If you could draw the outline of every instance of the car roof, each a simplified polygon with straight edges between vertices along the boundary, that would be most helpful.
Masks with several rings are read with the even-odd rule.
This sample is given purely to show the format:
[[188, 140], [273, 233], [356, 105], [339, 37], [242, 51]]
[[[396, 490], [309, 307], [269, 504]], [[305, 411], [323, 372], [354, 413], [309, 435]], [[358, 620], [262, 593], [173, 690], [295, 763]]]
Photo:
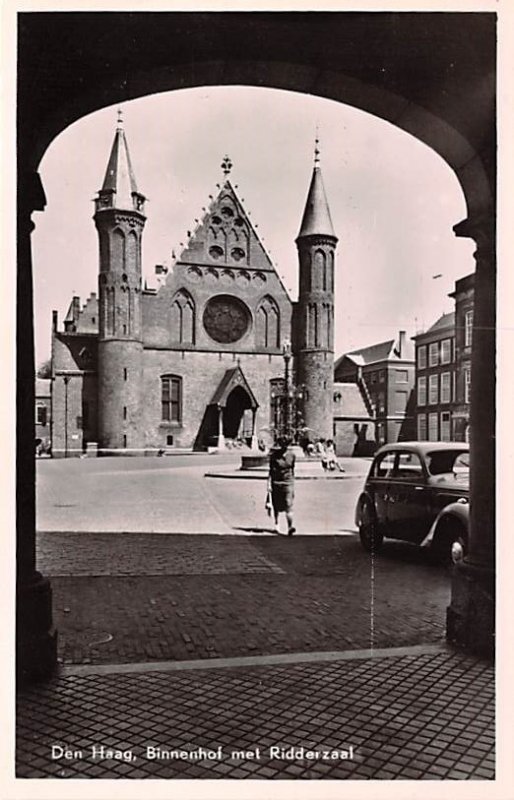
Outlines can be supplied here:
[[404, 450], [410, 450], [424, 455], [429, 452], [454, 450], [465, 451], [469, 451], [469, 444], [465, 442], [454, 442], [407, 441], [383, 445], [380, 449], [376, 451], [376, 455], [386, 452], [394, 452]]

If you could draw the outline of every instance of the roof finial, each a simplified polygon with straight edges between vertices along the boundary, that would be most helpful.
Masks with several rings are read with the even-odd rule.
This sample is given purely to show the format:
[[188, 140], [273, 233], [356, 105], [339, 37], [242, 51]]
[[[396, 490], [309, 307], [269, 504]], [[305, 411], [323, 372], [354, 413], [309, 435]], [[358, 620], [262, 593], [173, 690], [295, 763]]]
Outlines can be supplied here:
[[118, 116], [117, 123], [118, 128], [121, 128], [123, 124], [123, 113], [121, 108], [118, 108], [117, 112]]
[[225, 156], [221, 164], [221, 167], [223, 172], [225, 176], [228, 176], [232, 168], [232, 162], [230, 158], [226, 155]]
[[314, 153], [314, 166], [319, 166], [320, 160], [319, 136], [319, 127], [317, 123], [316, 126], [315, 144]]

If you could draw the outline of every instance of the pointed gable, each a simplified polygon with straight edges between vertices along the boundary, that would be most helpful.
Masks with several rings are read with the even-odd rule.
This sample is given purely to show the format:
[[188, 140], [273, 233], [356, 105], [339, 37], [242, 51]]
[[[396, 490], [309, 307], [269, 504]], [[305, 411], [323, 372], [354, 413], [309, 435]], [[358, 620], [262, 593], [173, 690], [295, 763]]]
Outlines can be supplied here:
[[227, 180], [190, 237], [187, 245], [177, 260], [177, 263], [208, 265], [216, 267], [235, 267], [239, 268], [269, 270], [274, 268], [232, 184]]
[[257, 408], [259, 405], [246, 379], [239, 364], [237, 367], [229, 369], [225, 373], [210, 402], [211, 405], [216, 405], [220, 407], [225, 407], [229, 396], [233, 389], [239, 387], [245, 390], [248, 395], [250, 402], [252, 408]]

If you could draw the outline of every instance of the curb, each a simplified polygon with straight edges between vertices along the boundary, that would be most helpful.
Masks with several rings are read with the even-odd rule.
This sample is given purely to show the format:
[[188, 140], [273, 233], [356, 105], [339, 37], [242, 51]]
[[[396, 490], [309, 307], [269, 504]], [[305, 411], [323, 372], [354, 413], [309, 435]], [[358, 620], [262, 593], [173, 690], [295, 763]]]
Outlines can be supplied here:
[[[240, 470], [229, 472], [208, 472], [204, 473], [204, 477], [209, 478], [217, 478], [243, 480], [267, 480], [268, 475], [267, 472], [260, 472], [257, 470], [246, 471]], [[297, 473], [295, 476], [295, 481], [302, 480], [342, 480], [356, 478], [366, 478], [366, 473], [349, 473], [330, 475], [325, 474], [319, 475], [302, 475]]]

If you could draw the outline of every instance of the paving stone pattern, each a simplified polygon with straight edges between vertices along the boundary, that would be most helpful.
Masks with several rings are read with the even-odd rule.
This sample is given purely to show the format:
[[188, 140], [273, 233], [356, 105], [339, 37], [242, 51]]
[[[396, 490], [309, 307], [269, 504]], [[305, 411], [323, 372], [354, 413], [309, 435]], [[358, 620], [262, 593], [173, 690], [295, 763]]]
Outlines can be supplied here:
[[[449, 600], [449, 574], [428, 564], [415, 548], [384, 550], [384, 556], [372, 562], [354, 537], [323, 536], [294, 538], [265, 536], [241, 537], [85, 534], [47, 534], [44, 539], [42, 571], [51, 578], [54, 598], [54, 618], [59, 634], [59, 656], [64, 663], [115, 663], [206, 658], [401, 646], [438, 641], [444, 637], [445, 610]], [[72, 566], [75, 558], [76, 575], [65, 574]]]
[[[164, 778], [297, 779], [492, 780], [495, 774], [493, 742], [494, 717], [493, 672], [491, 665], [457, 653], [445, 652], [422, 655], [239, 668], [210, 669], [169, 673], [158, 672], [60, 677], [51, 683], [21, 691], [18, 701], [17, 776], [21, 778]], [[269, 747], [298, 748], [323, 752], [353, 750], [353, 758], [308, 759], [303, 752], [290, 752], [293, 758], [270, 756]], [[147, 747], [184, 751], [188, 758], [169, 760], [148, 758]], [[51, 760], [51, 746], [58, 744], [83, 753], [69, 760]], [[132, 761], [114, 760], [108, 749], [132, 752]], [[200, 748], [214, 752], [221, 747], [220, 755], [211, 760]], [[253, 756], [234, 756], [233, 751], [253, 751]], [[95, 745], [97, 758], [91, 757]]]
[[39, 570], [49, 576], [85, 575], [90, 576], [135, 575], [192, 575], [262, 573], [279, 573], [283, 570], [271, 561], [244, 536], [225, 537], [205, 535], [109, 533], [47, 533], [38, 533], [37, 542], [37, 561]]

